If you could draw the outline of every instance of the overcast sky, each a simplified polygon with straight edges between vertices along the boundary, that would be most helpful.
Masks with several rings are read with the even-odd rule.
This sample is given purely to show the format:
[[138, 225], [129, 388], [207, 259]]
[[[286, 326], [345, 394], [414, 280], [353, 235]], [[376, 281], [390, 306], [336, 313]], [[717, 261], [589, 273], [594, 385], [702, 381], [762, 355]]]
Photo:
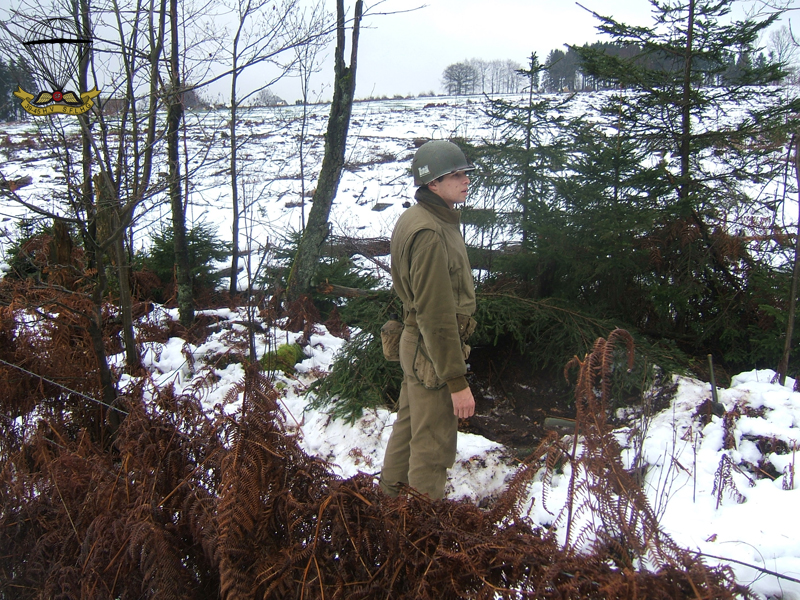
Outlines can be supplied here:
[[[366, 16], [360, 42], [356, 97], [406, 95], [432, 91], [442, 93], [441, 74], [448, 65], [471, 58], [513, 60], [524, 66], [531, 52], [536, 52], [542, 63], [552, 49], [565, 49], [565, 44], [582, 44], [603, 39], [596, 29], [598, 22], [590, 11], [614, 18], [629, 25], [654, 25], [649, 0], [580, 0], [582, 7], [573, 0], [385, 0], [372, 10], [381, 13], [400, 12], [396, 14]], [[290, 102], [300, 96], [297, 82], [286, 81], [273, 86], [274, 91]], [[328, 64], [316, 79], [316, 89], [332, 82], [332, 66]], [[734, 11], [741, 18], [745, 7], [751, 9], [765, 0], [746, 0], [739, 3]], [[380, 0], [365, 0], [366, 7], [375, 6]], [[345, 0], [350, 7], [348, 15], [352, 16], [352, 0]], [[329, 10], [335, 10], [334, 0], [329, 0]], [[420, 10], [403, 13], [416, 7]], [[332, 45], [327, 54], [333, 55]], [[322, 96], [329, 98], [329, 91]]]
[[[360, 45], [357, 84], [357, 96], [417, 93], [432, 90], [441, 93], [441, 74], [448, 65], [470, 58], [512, 60], [524, 65], [531, 52], [537, 52], [542, 63], [551, 49], [564, 49], [565, 43], [580, 44], [597, 40], [596, 19], [572, 0], [427, 0], [425, 8], [409, 13], [367, 18]], [[650, 17], [650, 3], [646, 0], [584, 0], [580, 3], [587, 8], [630, 24], [652, 24]], [[388, 0], [378, 8], [387, 11], [408, 9], [422, 4], [413, 0]]]
[[[531, 52], [536, 52], [543, 63], [552, 49], [565, 49], [565, 44], [581, 44], [602, 39], [596, 29], [598, 22], [590, 10], [632, 25], [653, 25], [649, 0], [581, 0], [582, 7], [572, 0], [365, 0], [367, 16], [363, 20], [358, 60], [356, 98], [417, 94], [432, 91], [442, 94], [441, 75], [448, 65], [469, 59], [512, 60], [524, 66]], [[320, 73], [312, 80], [313, 97], [329, 99], [331, 95], [333, 43], [327, 49], [328, 61], [322, 65]], [[290, 103], [301, 96], [299, 82], [290, 78], [274, 84], [272, 90]], [[267, 74], [249, 70], [244, 79], [251, 84], [250, 89], [263, 84]], [[229, 92], [227, 83], [220, 82], [206, 92], [214, 101], [221, 92], [223, 101]], [[20, 0], [0, 0], [0, 8], [4, 9]], [[325, 0], [328, 11], [335, 12], [335, 0]], [[765, 0], [745, 0], [737, 5], [749, 6]], [[354, 0], [345, 0], [350, 19]]]

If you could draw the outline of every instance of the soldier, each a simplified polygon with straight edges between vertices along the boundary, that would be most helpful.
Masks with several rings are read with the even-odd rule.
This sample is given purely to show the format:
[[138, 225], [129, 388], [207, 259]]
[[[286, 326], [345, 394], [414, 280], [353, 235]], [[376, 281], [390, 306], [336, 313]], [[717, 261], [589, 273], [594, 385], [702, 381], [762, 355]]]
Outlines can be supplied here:
[[434, 499], [443, 499], [447, 470], [455, 461], [458, 418], [466, 418], [474, 414], [475, 402], [465, 376], [469, 347], [464, 343], [474, 329], [475, 296], [473, 279], [464, 241], [461, 235], [459, 214], [453, 207], [465, 202], [470, 181], [467, 172], [474, 169], [458, 146], [450, 142], [438, 140], [425, 143], [417, 151], [412, 162], [417, 204], [405, 211], [396, 223], [391, 240], [391, 265], [393, 286], [403, 305], [403, 329], [399, 342], [399, 358], [404, 375], [400, 393], [398, 413], [386, 451], [380, 481], [381, 488], [392, 497], [398, 494], [398, 483], [406, 484]]

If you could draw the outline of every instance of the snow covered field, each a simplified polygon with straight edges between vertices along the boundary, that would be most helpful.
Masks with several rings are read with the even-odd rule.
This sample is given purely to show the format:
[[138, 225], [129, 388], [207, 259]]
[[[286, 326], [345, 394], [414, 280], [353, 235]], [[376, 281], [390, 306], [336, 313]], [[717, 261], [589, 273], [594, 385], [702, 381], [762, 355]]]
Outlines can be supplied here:
[[[445, 139], [456, 136], [477, 141], [492, 134], [482, 113], [480, 100], [440, 97], [356, 103], [353, 108], [345, 167], [330, 219], [334, 235], [349, 234], [364, 237], [387, 235], [402, 209], [402, 203], [414, 197], [409, 167], [415, 139]], [[245, 183], [241, 194], [248, 206], [244, 214], [250, 243], [256, 246], [301, 228], [301, 193], [299, 147], [302, 106], [242, 110], [240, 114], [240, 175]], [[216, 225], [220, 239], [229, 240], [232, 227], [229, 167], [230, 148], [226, 110], [187, 113], [186, 165], [182, 166], [189, 200], [187, 214], [189, 225], [204, 222]], [[66, 189], [55, 167], [58, 149], [49, 147], [54, 137], [41, 121], [0, 125], [0, 173], [7, 181], [32, 176], [32, 184], [18, 190], [24, 200], [59, 212], [64, 209], [53, 200]], [[310, 208], [310, 198], [321, 164], [329, 105], [310, 105], [306, 137], [305, 214]], [[148, 235], [172, 214], [164, 192], [141, 204], [134, 217], [134, 245], [138, 249], [149, 245]], [[23, 207], [0, 200], [0, 226], [13, 236], [13, 220], [26, 212]], [[154, 173], [167, 172], [166, 155], [158, 155]]]
[[[665, 528], [679, 544], [707, 555], [744, 562], [800, 581], [800, 522], [793, 510], [800, 502], [800, 483], [794, 481], [795, 455], [800, 435], [800, 394], [793, 392], [791, 379], [784, 387], [772, 383], [772, 371], [757, 371], [735, 376], [730, 388], [718, 392], [729, 418], [715, 416], [705, 425], [696, 414], [698, 406], [711, 396], [710, 385], [681, 377], [671, 406], [651, 418], [641, 452], [649, 466], [644, 483], [651, 503]], [[334, 234], [356, 234], [360, 237], [385, 236], [413, 192], [408, 169], [416, 138], [463, 137], [477, 141], [493, 134], [482, 114], [479, 99], [427, 98], [355, 104], [349, 142], [347, 163], [331, 218]], [[253, 110], [242, 117], [242, 133], [248, 136], [242, 151], [248, 194], [247, 242], [256, 247], [300, 227], [300, 191], [297, 137], [299, 107]], [[297, 378], [280, 376], [287, 429], [299, 432], [305, 451], [328, 460], [333, 471], [344, 478], [359, 472], [378, 473], [394, 415], [385, 410], [370, 412], [352, 426], [306, 408], [308, 397], [303, 395], [317, 369], [326, 370], [342, 341], [320, 329], [306, 349], [308, 356], [298, 367]], [[188, 139], [190, 220], [217, 224], [220, 237], [226, 240], [231, 229], [226, 163], [225, 113], [198, 114], [195, 131], [204, 132]], [[4, 143], [0, 149], [0, 173], [9, 180], [31, 175], [33, 183], [19, 191], [26, 199], [60, 210], [54, 198], [64, 185], [54, 168], [53, 155], [33, 123], [0, 126]], [[448, 484], [447, 497], [477, 502], [497, 494], [517, 467], [508, 450], [477, 435], [459, 434], [459, 453]], [[203, 369], [214, 369], [204, 360], [224, 351], [226, 340], [243, 316], [231, 310], [216, 310], [222, 327], [198, 348], [175, 338], [164, 344], [147, 344], [145, 358], [154, 387], [174, 383], [178, 391], [192, 385]], [[562, 475], [552, 478], [545, 503], [543, 481], [535, 482], [528, 504], [530, 518], [537, 524], [553, 526], [564, 536], [562, 514], [570, 473], [568, 465]], [[763, 573], [736, 562], [706, 558], [732, 567], [738, 580], [766, 598], [800, 599], [800, 583]], [[135, 224], [137, 248], [148, 245], [148, 233], [169, 216], [162, 194], [138, 209]], [[321, 155], [327, 106], [312, 107], [308, 139], [311, 143], [306, 187], [313, 187]], [[215, 387], [205, 389], [205, 403], [210, 407], [222, 402], [227, 390], [243, 376], [241, 365], [231, 364], [213, 373], [219, 378]], [[0, 207], [0, 265], [22, 207], [4, 202]], [[726, 460], [730, 459], [733, 486], [727, 485], [721, 494], [714, 493], [716, 474]], [[617, 432], [628, 462], [633, 459], [634, 445], [626, 428]], [[588, 94], [571, 109], [579, 113], [598, 98]], [[272, 339], [292, 341], [295, 334], [276, 331]], [[177, 318], [172, 311], [160, 310], [150, 318]], [[266, 350], [267, 338], [259, 338], [260, 353]], [[163, 156], [155, 171], [167, 170]], [[758, 468], [771, 474], [757, 479]], [[200, 161], [205, 148], [209, 148], [208, 159]], [[236, 403], [225, 408], [236, 412]]]

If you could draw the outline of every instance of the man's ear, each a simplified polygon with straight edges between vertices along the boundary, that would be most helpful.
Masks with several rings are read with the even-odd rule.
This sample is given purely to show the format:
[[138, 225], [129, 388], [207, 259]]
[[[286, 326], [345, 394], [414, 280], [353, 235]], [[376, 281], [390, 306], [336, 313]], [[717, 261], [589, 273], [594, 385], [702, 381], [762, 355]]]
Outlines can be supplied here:
[[441, 183], [437, 180], [433, 180], [427, 184], [427, 188], [432, 192], [438, 194], [437, 189], [438, 191], [438, 184]]

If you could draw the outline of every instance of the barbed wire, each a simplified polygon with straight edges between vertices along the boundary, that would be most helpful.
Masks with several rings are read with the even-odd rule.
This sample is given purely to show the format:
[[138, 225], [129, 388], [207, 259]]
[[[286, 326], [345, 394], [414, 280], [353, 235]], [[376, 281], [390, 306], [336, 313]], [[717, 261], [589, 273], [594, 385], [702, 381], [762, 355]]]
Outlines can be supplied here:
[[56, 386], [73, 394], [75, 394], [92, 402], [99, 404], [123, 414], [128, 415], [129, 413], [117, 407], [67, 387], [48, 378], [30, 371], [18, 365], [0, 359], [0, 363], [16, 369], [27, 374], [38, 378], [46, 382]]

